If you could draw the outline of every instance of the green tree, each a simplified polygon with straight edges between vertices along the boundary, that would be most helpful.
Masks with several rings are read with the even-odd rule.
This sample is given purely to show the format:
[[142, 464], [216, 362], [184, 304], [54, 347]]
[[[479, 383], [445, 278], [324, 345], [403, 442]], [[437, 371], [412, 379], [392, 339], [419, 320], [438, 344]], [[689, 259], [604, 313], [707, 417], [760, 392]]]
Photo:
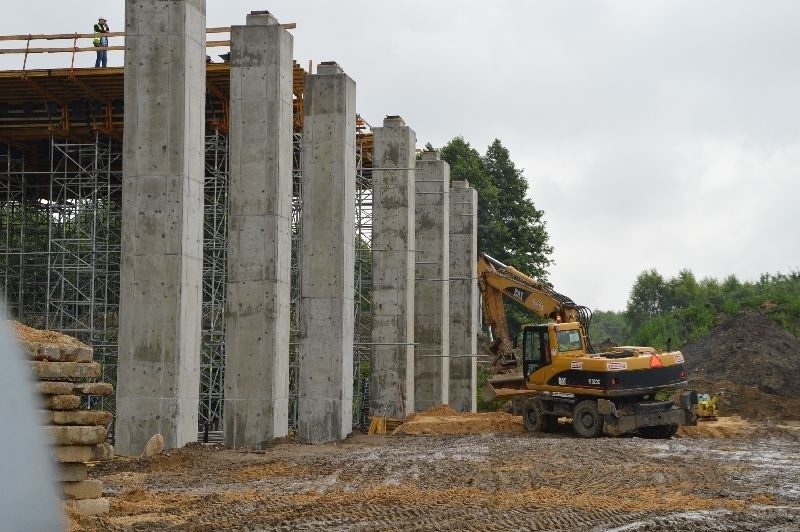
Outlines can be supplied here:
[[533, 202], [528, 196], [529, 186], [522, 172], [511, 160], [509, 152], [497, 138], [488, 148], [484, 157], [460, 136], [453, 139], [440, 150], [440, 157], [451, 165], [451, 180], [466, 180], [478, 191], [478, 246], [480, 251], [488, 254], [502, 262], [510, 264], [536, 279], [545, 280], [552, 252], [542, 212], [536, 208]]
[[592, 319], [588, 333], [595, 347], [608, 340], [619, 345], [625, 344], [629, 338], [630, 332], [629, 326], [624, 314], [621, 312], [596, 310], [593, 313]]
[[665, 309], [674, 309], [687, 307], [706, 295], [705, 291], [701, 291], [700, 287], [693, 273], [687, 269], [682, 269], [676, 277], [669, 279], [666, 283], [664, 298], [664, 305]]
[[663, 278], [654, 268], [640, 273], [631, 290], [625, 313], [629, 324], [634, 331], [640, 328], [645, 322], [658, 316], [664, 308], [666, 293], [666, 284]]
[[[478, 246], [479, 250], [546, 283], [547, 268], [551, 263], [551, 248], [543, 219], [543, 212], [536, 209], [532, 200], [528, 198], [529, 186], [522, 173], [512, 161], [509, 152], [498, 139], [494, 141], [483, 156], [460, 135], [447, 143], [440, 151], [440, 157], [449, 163], [451, 180], [467, 180], [478, 193]], [[519, 329], [521, 323], [537, 320], [515, 304], [506, 303], [506, 314], [512, 334]]]
[[511, 264], [534, 278], [545, 280], [547, 275], [547, 267], [553, 262], [550, 258], [552, 252], [543, 217], [544, 213], [536, 208], [532, 200], [528, 197], [529, 185], [522, 172], [511, 159], [508, 149], [504, 147], [499, 139], [495, 139], [488, 148], [483, 160], [483, 166], [497, 191], [498, 201], [495, 219], [501, 222], [501, 237], [497, 244], [495, 251], [497, 259]]
[[675, 348], [699, 338], [709, 331], [720, 314], [732, 314], [742, 309], [756, 309], [770, 317], [787, 330], [796, 335], [800, 334], [800, 271], [787, 274], [762, 274], [757, 282], [742, 282], [732, 275], [720, 282], [709, 277], [698, 282], [690, 270], [682, 270], [674, 278], [664, 279], [656, 270], [648, 270], [639, 274], [629, 297], [625, 318], [630, 328], [629, 343], [664, 348], [671, 337]]
[[461, 136], [453, 139], [440, 150], [440, 157], [450, 164], [450, 177], [452, 181], [466, 180], [478, 191], [478, 247], [480, 251], [492, 255], [493, 248], [489, 249], [490, 243], [497, 242], [503, 232], [502, 223], [495, 215], [498, 209], [499, 201], [499, 193], [485, 169], [481, 155]]

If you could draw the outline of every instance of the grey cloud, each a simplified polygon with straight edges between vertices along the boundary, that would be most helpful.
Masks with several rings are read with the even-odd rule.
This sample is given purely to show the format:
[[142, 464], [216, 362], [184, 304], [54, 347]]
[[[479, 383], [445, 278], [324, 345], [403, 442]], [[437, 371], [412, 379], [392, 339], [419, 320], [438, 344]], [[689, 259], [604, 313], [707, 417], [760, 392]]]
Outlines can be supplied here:
[[[481, 151], [497, 136], [510, 148], [514, 161], [525, 169], [536, 205], [545, 211], [557, 263], [550, 275], [557, 288], [580, 302], [604, 309], [622, 309], [637, 272], [652, 266], [669, 275], [687, 266], [702, 276], [755, 278], [761, 273], [800, 268], [800, 239], [796, 235], [796, 199], [800, 194], [800, 104], [800, 71], [797, 67], [797, 51], [800, 47], [800, 3], [793, 0], [738, 0], [584, 1], [556, 2], [503, 0], [307, 1], [273, 0], [268, 7], [281, 21], [296, 22], [295, 55], [301, 64], [336, 59], [357, 82], [359, 112], [374, 124], [386, 114], [401, 114], [417, 132], [419, 141], [440, 145], [460, 133]], [[37, 32], [79, 31], [101, 11], [115, 27], [121, 27], [122, 2], [81, 1], [81, 12], [56, 0], [43, 0], [40, 9], [58, 15], [36, 19]], [[243, 23], [246, 11], [264, 8], [262, 2], [208, 0], [208, 24], [217, 26]], [[0, 20], [0, 34], [27, 32], [32, 20], [21, 10], [13, 10]], [[0, 56], [0, 65], [7, 69], [7, 57]]]

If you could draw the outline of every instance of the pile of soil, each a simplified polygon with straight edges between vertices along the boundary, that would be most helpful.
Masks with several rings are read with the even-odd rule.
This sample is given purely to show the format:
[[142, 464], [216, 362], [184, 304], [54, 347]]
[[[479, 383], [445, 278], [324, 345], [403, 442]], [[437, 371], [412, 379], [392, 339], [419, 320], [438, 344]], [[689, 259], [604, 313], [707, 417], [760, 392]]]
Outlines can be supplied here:
[[743, 311], [729, 317], [718, 324], [704, 337], [681, 348], [690, 378], [715, 382], [725, 381], [741, 387], [756, 387], [760, 392], [780, 397], [800, 398], [800, 341], [769, 318], [756, 311]]
[[771, 394], [761, 391], [755, 386], [742, 385], [726, 380], [711, 381], [706, 379], [692, 378], [689, 382], [689, 388], [705, 392], [719, 395], [719, 411], [722, 416], [738, 415], [744, 418], [754, 420], [791, 420], [800, 421], [800, 397], [788, 397]]
[[457, 412], [447, 405], [437, 405], [426, 411], [409, 415], [404, 421], [393, 433], [397, 435], [444, 435], [490, 433], [521, 433], [525, 432], [521, 417], [502, 412], [472, 413]]
[[695, 426], [680, 426], [678, 433], [679, 437], [725, 438], [736, 437], [751, 434], [755, 431], [757, 427], [738, 416], [732, 416], [730, 417], [721, 417], [713, 421], [704, 421], [700, 422]]

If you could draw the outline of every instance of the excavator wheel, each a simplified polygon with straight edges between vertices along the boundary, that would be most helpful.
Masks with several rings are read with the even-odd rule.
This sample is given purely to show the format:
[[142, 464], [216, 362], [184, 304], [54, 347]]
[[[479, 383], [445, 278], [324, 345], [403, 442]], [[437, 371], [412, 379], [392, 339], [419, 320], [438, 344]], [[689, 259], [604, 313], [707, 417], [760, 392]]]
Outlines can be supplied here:
[[573, 410], [573, 428], [576, 434], [582, 438], [594, 438], [600, 436], [603, 430], [603, 419], [598, 410], [596, 400], [585, 400], [578, 403]]
[[522, 416], [525, 427], [528, 432], [547, 432], [548, 422], [548, 416], [542, 413], [541, 405], [538, 399], [533, 398], [526, 401], [523, 408]]
[[638, 429], [640, 434], [643, 438], [652, 439], [669, 439], [677, 433], [678, 429], [678, 425], [662, 425], [660, 426], [642, 427]]

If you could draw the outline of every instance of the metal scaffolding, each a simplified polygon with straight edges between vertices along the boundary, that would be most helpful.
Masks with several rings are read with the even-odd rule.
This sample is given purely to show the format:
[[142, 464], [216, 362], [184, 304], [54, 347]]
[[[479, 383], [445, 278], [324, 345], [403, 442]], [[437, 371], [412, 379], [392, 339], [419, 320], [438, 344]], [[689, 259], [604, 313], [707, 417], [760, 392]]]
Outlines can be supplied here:
[[303, 141], [301, 132], [294, 132], [293, 137], [292, 203], [291, 220], [291, 267], [290, 290], [290, 336], [289, 359], [289, 428], [296, 431], [298, 424], [299, 373], [299, 339], [300, 317], [301, 283], [302, 219]]
[[357, 143], [356, 150], [355, 252], [354, 305], [355, 316], [354, 323], [353, 382], [353, 427], [367, 428], [369, 423], [368, 419], [372, 322], [371, 306], [372, 266], [372, 214], [373, 210], [372, 171], [365, 162], [363, 143]]
[[[122, 184], [121, 147], [118, 141], [102, 137], [96, 132], [93, 144], [51, 140], [51, 169], [49, 206], [48, 293], [46, 328], [78, 337], [94, 347], [94, 357], [101, 365], [101, 380], [116, 384], [118, 343], [120, 276], [121, 194]], [[114, 410], [113, 398], [98, 398], [101, 408]]]
[[[47, 144], [47, 170], [25, 168], [25, 155], [6, 144], [0, 145], [0, 279], [7, 301], [4, 316], [37, 328], [53, 330], [74, 336], [94, 347], [94, 358], [102, 365], [102, 381], [116, 384], [120, 261], [122, 166], [120, 142], [97, 134], [92, 142], [73, 142], [51, 138]], [[225, 311], [227, 285], [228, 140], [225, 134], [215, 130], [206, 136], [206, 170], [205, 193], [201, 378], [199, 415], [201, 431], [207, 424], [213, 431], [221, 427], [224, 375]], [[112, 397], [98, 398], [92, 405], [114, 412], [114, 401]]]
[[[95, 133], [93, 141], [76, 142], [51, 138], [48, 143], [49, 170], [26, 169], [24, 155], [15, 156], [12, 147], [4, 146], [0, 156], [4, 176], [0, 185], [3, 241], [0, 245], [0, 264], [3, 286], [9, 304], [5, 315], [34, 327], [58, 331], [76, 337], [94, 347], [95, 360], [101, 364], [103, 381], [116, 383], [116, 373], [119, 293], [121, 178], [121, 155], [119, 141]], [[113, 396], [91, 402], [107, 410], [114, 410]]]
[[26, 204], [25, 199], [25, 184], [24, 161], [21, 154], [15, 154], [9, 144], [0, 144], [0, 228], [2, 241], [0, 247], [0, 290], [5, 294], [6, 304], [0, 311], [4, 319], [16, 318], [20, 316], [24, 303], [24, 293], [22, 283], [24, 265], [25, 223]]
[[227, 234], [229, 207], [229, 147], [227, 135], [216, 129], [206, 135], [205, 152], [204, 223], [203, 260], [203, 293], [201, 353], [201, 370], [199, 420], [199, 430], [222, 431], [223, 411], [227, 285]]
[[[17, 319], [33, 327], [54, 330], [77, 337], [93, 346], [96, 360], [102, 364], [102, 380], [116, 384], [120, 265], [122, 162], [120, 141], [96, 134], [93, 141], [72, 142], [52, 138], [46, 143], [48, 160], [32, 169], [26, 160], [36, 150], [21, 151], [0, 143], [0, 287], [6, 295], [5, 317]], [[222, 428], [224, 380], [227, 272], [227, 226], [229, 207], [229, 147], [227, 134], [215, 129], [206, 135], [205, 163], [202, 342], [199, 417], [199, 431], [218, 431]], [[354, 389], [353, 426], [366, 427], [368, 412], [371, 328], [371, 291], [372, 191], [370, 161], [365, 161], [363, 144], [357, 144], [356, 202], [355, 321], [353, 379]], [[302, 197], [302, 133], [296, 132], [293, 138], [293, 167], [290, 353], [289, 374], [289, 425], [296, 430], [298, 413], [300, 280]], [[114, 412], [114, 397], [97, 398], [100, 407]]]
[[30, 152], [23, 153], [4, 143], [0, 151], [0, 163], [2, 170], [0, 181], [0, 204], [2, 241], [0, 251], [0, 264], [2, 268], [3, 290], [6, 296], [7, 306], [4, 312], [6, 318], [18, 320], [30, 326], [41, 328], [45, 326], [48, 303], [48, 222], [49, 172], [38, 173], [28, 169], [26, 157], [30, 157]]

